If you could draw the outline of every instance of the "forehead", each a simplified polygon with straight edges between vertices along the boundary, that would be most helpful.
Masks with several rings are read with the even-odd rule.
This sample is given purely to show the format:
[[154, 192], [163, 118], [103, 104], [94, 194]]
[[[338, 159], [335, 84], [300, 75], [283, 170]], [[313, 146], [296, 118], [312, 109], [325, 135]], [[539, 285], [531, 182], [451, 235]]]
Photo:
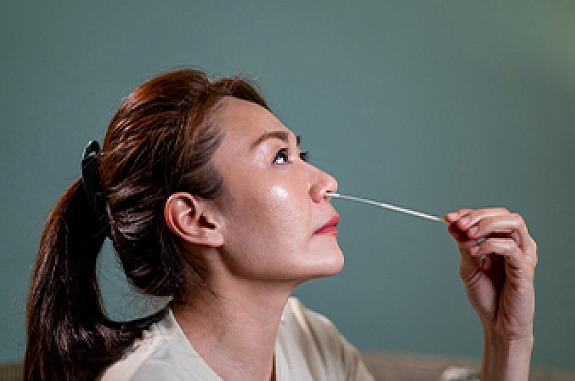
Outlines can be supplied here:
[[251, 102], [231, 97], [224, 97], [220, 103], [213, 117], [218, 127], [222, 129], [224, 133], [225, 139], [237, 143], [246, 143], [253, 142], [264, 133], [271, 131], [283, 131], [293, 135], [290, 130], [279, 121], [276, 116], [263, 107]]

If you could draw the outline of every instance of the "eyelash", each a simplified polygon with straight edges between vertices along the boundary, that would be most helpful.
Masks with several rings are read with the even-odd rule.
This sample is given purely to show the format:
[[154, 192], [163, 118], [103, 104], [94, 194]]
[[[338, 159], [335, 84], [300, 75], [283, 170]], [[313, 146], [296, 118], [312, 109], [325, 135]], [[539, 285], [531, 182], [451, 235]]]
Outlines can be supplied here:
[[[288, 150], [287, 148], [283, 148], [279, 150], [274, 159], [274, 164], [280, 153], [284, 153], [286, 157], [286, 162], [288, 163], [292, 163], [287, 160], [287, 154]], [[304, 151], [300, 153], [300, 159], [301, 159], [306, 162], [309, 160], [309, 151]]]

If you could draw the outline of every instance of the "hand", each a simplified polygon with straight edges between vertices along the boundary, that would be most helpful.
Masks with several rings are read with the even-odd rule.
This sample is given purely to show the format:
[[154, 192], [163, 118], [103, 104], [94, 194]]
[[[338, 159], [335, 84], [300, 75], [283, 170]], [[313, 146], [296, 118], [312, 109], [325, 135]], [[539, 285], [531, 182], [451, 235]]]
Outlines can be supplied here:
[[524, 339], [533, 335], [534, 300], [534, 274], [537, 263], [537, 244], [529, 234], [522, 216], [517, 213], [510, 213], [507, 209], [499, 208], [497, 209], [460, 209], [443, 217], [450, 224], [448, 230], [457, 241], [461, 255], [460, 276], [465, 286], [470, 303], [479, 315], [485, 331], [506, 340]]

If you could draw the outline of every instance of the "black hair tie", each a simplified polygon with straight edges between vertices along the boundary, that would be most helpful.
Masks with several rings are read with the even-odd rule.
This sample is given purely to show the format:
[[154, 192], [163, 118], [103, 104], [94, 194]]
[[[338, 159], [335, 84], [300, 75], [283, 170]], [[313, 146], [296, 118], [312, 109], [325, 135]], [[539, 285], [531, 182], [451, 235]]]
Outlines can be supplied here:
[[82, 169], [82, 183], [87, 198], [98, 220], [102, 224], [103, 232], [105, 232], [107, 236], [110, 236], [110, 229], [109, 222], [107, 217], [106, 204], [105, 198], [102, 195], [102, 190], [99, 171], [99, 166], [100, 146], [97, 140], [90, 140], [86, 146], [83, 153], [81, 165]]

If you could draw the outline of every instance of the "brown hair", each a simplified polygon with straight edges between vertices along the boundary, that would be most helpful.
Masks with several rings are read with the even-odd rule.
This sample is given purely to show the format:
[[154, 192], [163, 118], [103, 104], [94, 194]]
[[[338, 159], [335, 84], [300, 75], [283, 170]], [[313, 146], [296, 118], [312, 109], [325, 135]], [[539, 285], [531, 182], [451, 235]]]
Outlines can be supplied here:
[[[269, 109], [265, 101], [251, 84], [239, 77], [211, 81], [204, 72], [192, 69], [183, 69], [163, 74], [141, 85], [126, 98], [109, 124], [99, 161], [101, 184], [110, 236], [127, 278], [133, 285], [146, 294], [182, 298], [205, 283], [204, 267], [201, 258], [192, 255], [185, 259], [182, 243], [166, 226], [163, 216], [164, 203], [173, 192], [183, 191], [208, 199], [217, 199], [223, 193], [223, 181], [209, 161], [223, 139], [221, 132], [210, 119], [223, 97], [228, 96], [250, 101]], [[164, 316], [165, 309], [143, 319], [124, 322], [111, 321], [103, 310], [95, 269], [97, 257], [106, 236], [90, 203], [79, 178], [70, 187], [52, 209], [43, 232], [33, 274], [27, 307], [27, 344], [25, 358], [25, 380], [67, 379], [95, 379], [106, 367], [119, 360], [144, 330]]]

